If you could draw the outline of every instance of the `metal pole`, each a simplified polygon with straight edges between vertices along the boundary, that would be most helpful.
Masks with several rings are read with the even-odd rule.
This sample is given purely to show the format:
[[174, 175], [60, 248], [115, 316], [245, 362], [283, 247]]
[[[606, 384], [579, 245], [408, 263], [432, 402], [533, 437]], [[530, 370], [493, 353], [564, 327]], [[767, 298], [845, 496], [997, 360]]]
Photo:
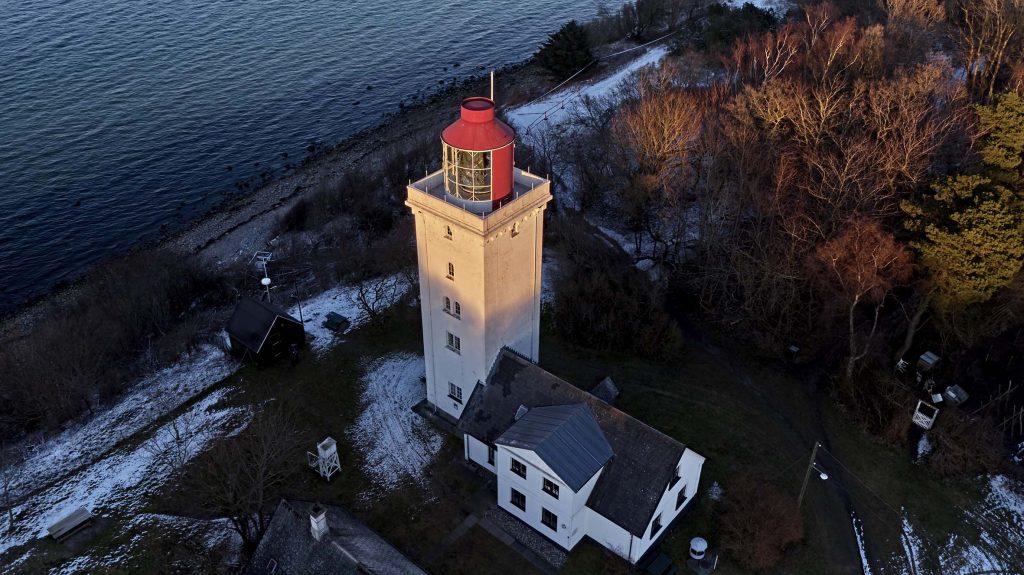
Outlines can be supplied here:
[[493, 104], [494, 100], [494, 73], [493, 69], [490, 73], [490, 99]]
[[817, 451], [819, 447], [819, 442], [816, 442], [813, 449], [798, 498], [798, 508], [800, 508], [804, 497], [811, 473], [814, 467]]

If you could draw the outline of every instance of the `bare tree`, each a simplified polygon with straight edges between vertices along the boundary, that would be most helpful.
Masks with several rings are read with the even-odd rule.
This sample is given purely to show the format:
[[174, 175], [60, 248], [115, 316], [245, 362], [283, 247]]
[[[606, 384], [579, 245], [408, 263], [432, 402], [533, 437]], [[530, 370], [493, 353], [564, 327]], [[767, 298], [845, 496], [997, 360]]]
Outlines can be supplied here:
[[184, 466], [195, 454], [199, 439], [200, 427], [203, 420], [199, 411], [193, 409], [187, 411], [156, 431], [154, 435], [143, 444], [143, 449], [152, 456], [155, 462], [171, 473], [180, 471]]
[[[853, 376], [857, 362], [865, 357], [877, 329], [881, 307], [891, 289], [908, 278], [911, 271], [911, 259], [900, 244], [874, 220], [856, 219], [847, 224], [839, 235], [823, 244], [816, 250], [815, 257], [828, 273], [833, 283], [832, 287], [845, 298], [847, 305], [849, 349], [846, 372], [847, 379]], [[857, 311], [862, 302], [873, 306], [873, 316], [870, 330], [859, 345], [857, 339]]]
[[405, 279], [401, 274], [389, 275], [363, 279], [356, 282], [356, 291], [352, 296], [354, 301], [366, 315], [371, 325], [378, 325], [383, 321], [385, 314], [401, 297], [407, 286]]
[[189, 479], [204, 509], [227, 517], [247, 549], [253, 549], [267, 526], [269, 518], [267, 511], [270, 503], [276, 498], [277, 492], [301, 467], [295, 463], [301, 459], [302, 437], [296, 413], [274, 402], [255, 415], [247, 427], [236, 436], [224, 439], [202, 456], [196, 473]]
[[1013, 59], [1014, 39], [1019, 34], [1024, 14], [1024, 0], [957, 0], [954, 5], [956, 29], [955, 39], [959, 46], [969, 88], [973, 97], [979, 100], [991, 100], [996, 90], [996, 82], [1004, 65]]

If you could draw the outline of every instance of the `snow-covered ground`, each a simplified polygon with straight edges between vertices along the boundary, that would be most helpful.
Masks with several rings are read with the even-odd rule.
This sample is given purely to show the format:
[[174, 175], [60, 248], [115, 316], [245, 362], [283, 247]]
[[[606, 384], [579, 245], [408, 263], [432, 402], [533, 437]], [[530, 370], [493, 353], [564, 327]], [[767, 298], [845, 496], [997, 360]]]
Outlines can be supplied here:
[[725, 0], [725, 4], [734, 8], [740, 8], [744, 3], [749, 3], [759, 8], [767, 10], [772, 10], [780, 17], [785, 15], [788, 10], [795, 5], [791, 0]]
[[354, 439], [354, 444], [363, 446], [365, 469], [375, 479], [383, 492], [393, 489], [406, 480], [419, 481], [444, 440], [434, 427], [413, 412], [411, 408], [426, 397], [425, 387], [421, 379], [425, 372], [424, 357], [408, 353], [395, 353], [373, 361], [368, 365], [364, 378], [363, 411], [350, 432]]
[[[32, 494], [14, 508], [15, 528], [0, 535], [0, 555], [10, 549], [47, 535], [47, 527], [80, 506], [87, 508], [97, 516], [124, 520], [143, 505], [147, 496], [157, 492], [172, 476], [157, 456], [144, 444], [138, 444], [130, 447], [115, 449], [98, 460]], [[217, 408], [217, 404], [231, 392], [231, 388], [223, 388], [210, 393], [176, 418], [160, 427], [154, 434], [167, 433], [176, 422], [183, 429], [182, 421], [188, 421], [189, 439], [181, 460], [187, 461], [202, 451], [211, 440], [244, 424], [248, 413], [238, 408]]]
[[656, 65], [669, 53], [665, 46], [657, 46], [649, 49], [612, 74], [596, 82], [573, 85], [521, 106], [509, 109], [506, 114], [508, 119], [516, 129], [521, 140], [535, 144], [541, 140], [552, 130], [563, 130], [570, 124], [569, 120], [581, 112], [584, 98], [595, 99], [602, 99], [610, 97], [626, 79], [636, 72], [648, 66]]
[[78, 467], [91, 464], [125, 438], [130, 437], [233, 372], [239, 365], [218, 348], [205, 344], [175, 364], [141, 380], [117, 403], [55, 436], [25, 447], [25, 461], [12, 469], [10, 489], [12, 498], [18, 498], [35, 489], [48, 484], [58, 477]]
[[[941, 539], [929, 538], [916, 530], [908, 515], [902, 518], [903, 532], [901, 536], [902, 554], [891, 558], [874, 572], [883, 575], [969, 575], [981, 573], [1019, 573], [1024, 559], [1024, 486], [1005, 476], [999, 475], [985, 478], [984, 499], [962, 511], [961, 521], [962, 531], [971, 537], [969, 541], [962, 533], [953, 533]], [[854, 527], [859, 543], [866, 534], [855, 518]], [[862, 549], [862, 559], [865, 573], [871, 573], [871, 568]]]
[[[234, 390], [225, 387], [208, 393], [211, 387], [234, 372], [240, 365], [216, 346], [204, 345], [172, 365], [138, 381], [116, 403], [80, 421], [55, 436], [34, 441], [21, 448], [26, 458], [11, 469], [10, 493], [15, 501], [15, 530], [0, 534], [0, 555], [46, 534], [46, 527], [81, 505], [98, 516], [113, 519], [121, 533], [132, 528], [133, 514], [173, 476], [167, 460], [184, 463], [205, 449], [215, 438], [240, 431], [250, 414], [244, 409], [215, 407]], [[357, 287], [340, 285], [301, 303], [306, 330], [312, 337], [310, 348], [318, 353], [341, 341], [321, 324], [327, 312], [334, 311], [352, 320], [351, 330], [367, 322], [368, 317], [356, 301]], [[88, 552], [62, 567], [64, 572], [85, 572], [113, 564], [129, 555], [133, 548], [129, 543], [112, 556], [94, 557]], [[394, 288], [369, 296], [371, 302], [382, 309], [391, 305], [410, 288], [401, 276], [394, 276]], [[201, 397], [195, 405], [157, 428], [153, 424], [196, 397]], [[13, 569], [32, 552], [28, 551], [20, 557], [6, 557], [6, 569]], [[171, 438], [184, 436], [183, 444], [175, 448]], [[178, 451], [168, 458], [167, 447]], [[297, 304], [289, 313], [299, 316]]]
[[[308, 347], [316, 353], [321, 353], [336, 343], [337, 334], [321, 325], [329, 312], [335, 312], [350, 320], [351, 324], [346, 331], [354, 329], [366, 323], [369, 318], [358, 301], [359, 288], [351, 285], [344, 285], [335, 287], [290, 308], [289, 314], [302, 319], [307, 336], [312, 336]], [[379, 280], [385, 289], [379, 290], [368, 290], [367, 299], [373, 306], [390, 307], [407, 292], [410, 286], [403, 276], [395, 275]], [[385, 301], [377, 302], [376, 297], [385, 297]]]
[[544, 257], [542, 264], [542, 272], [541, 280], [542, 284], [541, 291], [541, 300], [542, 304], [550, 304], [554, 302], [554, 299], [556, 275], [559, 270], [559, 262], [555, 259], [551, 257]]

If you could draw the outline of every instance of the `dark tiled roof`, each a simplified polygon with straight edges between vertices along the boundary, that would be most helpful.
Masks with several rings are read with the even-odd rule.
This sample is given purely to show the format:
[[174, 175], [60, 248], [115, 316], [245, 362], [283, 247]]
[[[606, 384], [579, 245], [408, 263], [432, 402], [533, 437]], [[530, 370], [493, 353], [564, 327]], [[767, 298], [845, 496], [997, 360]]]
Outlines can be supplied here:
[[498, 358], [487, 386], [478, 386], [467, 404], [459, 423], [459, 430], [491, 444], [513, 425], [516, 410], [521, 405], [533, 408], [545, 406], [583, 403], [588, 406], [612, 449], [614, 456], [607, 464], [587, 504], [590, 508], [639, 537], [643, 535], [685, 449], [684, 445], [527, 361], [503, 351]]
[[329, 533], [318, 542], [311, 534], [310, 510], [314, 503], [282, 500], [245, 571], [247, 575], [265, 575], [272, 560], [277, 564], [275, 575], [427, 575], [396, 549], [345, 510], [337, 506], [321, 505], [326, 511]]
[[280, 308], [270, 303], [253, 298], [245, 298], [238, 303], [226, 329], [228, 334], [254, 353], [258, 353], [260, 347], [278, 317], [283, 319], [301, 325], [299, 321]]
[[539, 407], [531, 409], [498, 438], [495, 443], [533, 451], [574, 491], [579, 491], [608, 461], [613, 455], [612, 450], [589, 408], [582, 403], [571, 405]]

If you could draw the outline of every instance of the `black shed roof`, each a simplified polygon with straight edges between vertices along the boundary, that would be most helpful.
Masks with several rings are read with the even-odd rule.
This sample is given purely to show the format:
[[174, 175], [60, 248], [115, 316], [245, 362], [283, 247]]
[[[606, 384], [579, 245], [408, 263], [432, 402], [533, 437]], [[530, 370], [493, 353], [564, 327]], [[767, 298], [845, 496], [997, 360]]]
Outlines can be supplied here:
[[289, 321], [301, 326], [301, 322], [276, 305], [254, 298], [246, 298], [239, 301], [226, 329], [229, 335], [254, 353], [258, 353], [278, 317], [285, 321]]
[[578, 404], [541, 407], [531, 409], [498, 438], [495, 443], [533, 451], [576, 493], [612, 458], [612, 450], [589, 408], [583, 402]]
[[661, 498], [674, 475], [677, 463], [686, 449], [684, 445], [522, 358], [502, 350], [493, 369], [488, 385], [478, 385], [468, 402], [458, 425], [461, 431], [487, 443], [492, 443], [513, 426], [517, 409], [521, 404], [533, 410], [538, 407], [583, 403], [589, 408], [614, 454], [608, 462], [587, 503], [589, 507], [638, 537], [643, 536]]
[[382, 538], [340, 506], [320, 505], [326, 512], [329, 531], [319, 542], [311, 534], [310, 510], [315, 504], [307, 502], [281, 500], [265, 533], [252, 557], [246, 570], [247, 575], [268, 574], [268, 565], [276, 565], [275, 575], [427, 575], [423, 571]]

